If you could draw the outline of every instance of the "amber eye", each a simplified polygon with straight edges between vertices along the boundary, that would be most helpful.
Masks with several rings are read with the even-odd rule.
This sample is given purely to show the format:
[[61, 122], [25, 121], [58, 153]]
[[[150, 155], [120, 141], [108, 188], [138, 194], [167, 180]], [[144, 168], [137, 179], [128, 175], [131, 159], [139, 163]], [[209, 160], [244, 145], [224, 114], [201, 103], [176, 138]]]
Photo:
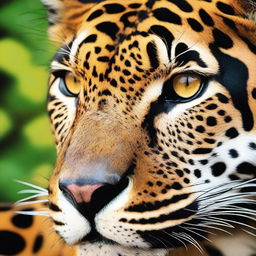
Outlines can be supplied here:
[[175, 76], [172, 83], [174, 92], [180, 97], [186, 99], [188, 99], [194, 96], [200, 91], [202, 83], [202, 79], [199, 75], [193, 74], [180, 74], [176, 76]]
[[59, 82], [59, 88], [62, 93], [66, 96], [71, 97], [77, 97], [78, 93], [79, 94], [81, 87], [80, 83], [76, 80], [75, 76], [70, 72], [66, 71], [63, 71], [53, 74], [60, 79]]

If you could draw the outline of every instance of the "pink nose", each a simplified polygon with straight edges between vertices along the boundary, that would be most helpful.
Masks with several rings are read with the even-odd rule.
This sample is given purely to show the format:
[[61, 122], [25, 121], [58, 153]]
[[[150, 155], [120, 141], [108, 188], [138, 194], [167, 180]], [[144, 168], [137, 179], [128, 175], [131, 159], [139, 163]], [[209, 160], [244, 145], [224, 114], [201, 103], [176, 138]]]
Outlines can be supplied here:
[[95, 191], [97, 189], [102, 186], [103, 186], [103, 184], [89, 185], [84, 185], [80, 186], [75, 184], [71, 184], [66, 187], [73, 196], [76, 202], [79, 203], [83, 203], [81, 202], [88, 203], [92, 200], [91, 199], [92, 195]]

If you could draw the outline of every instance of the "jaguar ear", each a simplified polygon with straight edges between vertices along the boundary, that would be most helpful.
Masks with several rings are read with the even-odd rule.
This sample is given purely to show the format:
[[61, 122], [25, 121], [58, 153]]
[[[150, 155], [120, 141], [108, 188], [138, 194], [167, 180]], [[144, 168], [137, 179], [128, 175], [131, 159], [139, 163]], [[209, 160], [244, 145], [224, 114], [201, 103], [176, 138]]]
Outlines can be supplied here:
[[83, 17], [86, 13], [89, 10], [97, 3], [104, 0], [41, 0], [43, 4], [46, 8], [48, 13], [49, 28], [48, 31], [50, 39], [59, 43], [63, 43], [63, 41], [68, 39], [73, 36], [82, 20]]

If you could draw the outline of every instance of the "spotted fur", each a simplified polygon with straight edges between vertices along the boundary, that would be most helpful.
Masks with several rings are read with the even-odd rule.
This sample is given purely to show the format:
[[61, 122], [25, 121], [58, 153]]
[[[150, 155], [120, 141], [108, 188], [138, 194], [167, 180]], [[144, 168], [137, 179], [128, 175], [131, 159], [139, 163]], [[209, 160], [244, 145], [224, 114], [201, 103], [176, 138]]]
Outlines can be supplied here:
[[[51, 38], [58, 41], [60, 47], [51, 63], [51, 76], [49, 82], [48, 111], [58, 150], [57, 162], [49, 183], [49, 211], [55, 231], [69, 245], [77, 247], [74, 255], [160, 255], [197, 255], [201, 251], [204, 255], [225, 256], [237, 255], [252, 256], [256, 251], [254, 244], [255, 228], [254, 221], [255, 211], [256, 137], [255, 130], [256, 104], [256, 79], [255, 66], [256, 58], [254, 9], [251, 2], [231, 0], [214, 1], [180, 0], [75, 1], [61, 0], [43, 1], [48, 8], [50, 25], [49, 33]], [[182, 97], [175, 92], [175, 81], [179, 75], [194, 76], [201, 80], [199, 89], [190, 98]], [[71, 186], [76, 189], [97, 187], [88, 200], [78, 201], [79, 196], [70, 191]], [[226, 233], [234, 234], [232, 239]], [[230, 243], [231, 249], [226, 248]]]

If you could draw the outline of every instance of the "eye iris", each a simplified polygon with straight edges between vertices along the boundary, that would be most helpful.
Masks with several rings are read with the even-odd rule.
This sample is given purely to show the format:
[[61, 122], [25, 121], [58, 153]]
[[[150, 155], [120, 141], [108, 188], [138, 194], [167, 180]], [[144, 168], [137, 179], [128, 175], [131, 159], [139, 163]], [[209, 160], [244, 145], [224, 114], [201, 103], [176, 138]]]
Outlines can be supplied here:
[[80, 88], [80, 84], [76, 80], [73, 74], [69, 72], [67, 73], [66, 74], [64, 80], [65, 78], [65, 84], [68, 90], [69, 91], [73, 94], [75, 95], [79, 94]]
[[173, 88], [176, 94], [181, 97], [184, 98], [189, 98], [195, 95], [199, 90], [201, 86], [201, 78], [197, 75], [195, 75], [191, 74], [187, 75], [181, 74], [183, 75], [177, 75], [173, 80]]

